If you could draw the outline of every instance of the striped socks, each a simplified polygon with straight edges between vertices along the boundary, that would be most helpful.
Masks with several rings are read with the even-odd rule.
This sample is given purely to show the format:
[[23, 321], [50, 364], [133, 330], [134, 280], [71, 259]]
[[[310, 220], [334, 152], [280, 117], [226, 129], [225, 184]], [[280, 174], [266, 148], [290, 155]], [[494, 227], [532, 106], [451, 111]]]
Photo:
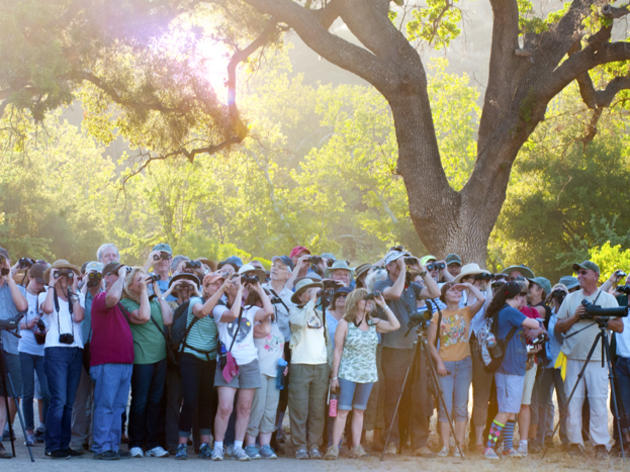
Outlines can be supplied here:
[[[491, 449], [495, 448], [500, 436], [501, 436], [501, 432], [505, 425], [495, 420], [494, 419], [492, 423], [489, 431], [487, 444], [486, 447]], [[513, 421], [512, 424], [513, 426]]]
[[508, 420], [503, 430], [503, 439], [504, 437], [503, 448], [504, 452], [506, 452], [513, 448], [513, 437], [515, 425], [515, 420]]

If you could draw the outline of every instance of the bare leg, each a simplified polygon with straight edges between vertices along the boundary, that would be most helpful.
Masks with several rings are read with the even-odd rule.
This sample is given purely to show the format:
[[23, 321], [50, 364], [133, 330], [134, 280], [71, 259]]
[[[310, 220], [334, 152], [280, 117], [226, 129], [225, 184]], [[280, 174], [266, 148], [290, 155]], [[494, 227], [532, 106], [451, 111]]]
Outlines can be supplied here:
[[353, 409], [351, 424], [352, 438], [353, 447], [359, 446], [361, 442], [361, 435], [363, 427], [364, 411], [362, 410]]
[[237, 403], [237, 413], [235, 425], [235, 441], [243, 441], [245, 437], [251, 411], [251, 408], [255, 392], [255, 389], [239, 389], [239, 393]]
[[349, 410], [338, 410], [333, 426], [333, 430], [332, 445], [334, 446], [338, 446], [341, 440], [346, 423]]
[[455, 425], [455, 436], [460, 448], [463, 450], [464, 446], [466, 426], [467, 425], [467, 421], [456, 421], [454, 427]]
[[521, 407], [518, 417], [519, 431], [519, 436], [520, 440], [527, 440], [528, 438], [530, 422], [531, 413], [529, 405], [524, 405], [524, 403]]
[[232, 412], [234, 397], [236, 392], [236, 388], [226, 387], [218, 387], [218, 406], [215, 418], [214, 427], [215, 441], [223, 442], [229, 419]]

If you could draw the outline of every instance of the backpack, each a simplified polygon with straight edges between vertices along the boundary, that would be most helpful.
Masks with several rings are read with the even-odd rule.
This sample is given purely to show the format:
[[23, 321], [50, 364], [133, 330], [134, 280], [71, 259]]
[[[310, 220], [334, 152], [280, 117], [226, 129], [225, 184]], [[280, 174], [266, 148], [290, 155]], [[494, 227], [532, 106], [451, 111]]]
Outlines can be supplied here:
[[495, 333], [496, 327], [491, 319], [486, 319], [484, 325], [478, 330], [477, 337], [478, 342], [484, 367], [487, 372], [495, 372], [501, 365], [505, 356], [506, 346], [517, 331], [518, 327], [512, 327], [505, 339], [497, 339]]
[[[189, 302], [185, 302], [177, 307], [173, 315], [173, 322], [170, 328], [169, 345], [174, 352], [180, 352], [180, 347], [188, 333], [189, 329], [187, 329], [187, 315], [189, 306]], [[194, 318], [190, 328], [194, 324], [196, 317]]]

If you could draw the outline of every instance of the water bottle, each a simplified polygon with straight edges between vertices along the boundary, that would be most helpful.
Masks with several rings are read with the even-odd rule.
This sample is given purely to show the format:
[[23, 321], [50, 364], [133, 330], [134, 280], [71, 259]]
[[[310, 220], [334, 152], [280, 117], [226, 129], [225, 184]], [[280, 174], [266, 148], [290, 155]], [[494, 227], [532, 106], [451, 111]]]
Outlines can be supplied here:
[[284, 372], [288, 364], [287, 363], [285, 359], [281, 358], [279, 358], [277, 362], [276, 384], [276, 388], [279, 390], [283, 390], [284, 388]]
[[331, 392], [329, 400], [329, 409], [328, 416], [333, 418], [337, 416], [337, 407], [338, 401], [336, 392]]

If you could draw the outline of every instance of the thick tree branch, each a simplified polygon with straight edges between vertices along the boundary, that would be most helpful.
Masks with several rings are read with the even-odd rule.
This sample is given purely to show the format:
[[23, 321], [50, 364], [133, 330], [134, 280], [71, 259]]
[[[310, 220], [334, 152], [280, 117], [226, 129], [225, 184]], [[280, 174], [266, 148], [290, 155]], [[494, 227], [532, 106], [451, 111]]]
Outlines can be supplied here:
[[243, 0], [261, 12], [270, 15], [293, 28], [303, 41], [313, 50], [329, 61], [359, 76], [380, 89], [384, 87], [395, 77], [395, 73], [388, 68], [381, 60], [365, 49], [355, 45], [329, 32], [327, 27], [323, 26], [317, 13], [307, 9], [290, 0]]
[[604, 89], [596, 90], [588, 72], [585, 72], [578, 77], [577, 80], [582, 98], [588, 107], [594, 109], [608, 107], [611, 103], [617, 93], [622, 90], [630, 89], [630, 76], [622, 76], [616, 77], [609, 82]]

